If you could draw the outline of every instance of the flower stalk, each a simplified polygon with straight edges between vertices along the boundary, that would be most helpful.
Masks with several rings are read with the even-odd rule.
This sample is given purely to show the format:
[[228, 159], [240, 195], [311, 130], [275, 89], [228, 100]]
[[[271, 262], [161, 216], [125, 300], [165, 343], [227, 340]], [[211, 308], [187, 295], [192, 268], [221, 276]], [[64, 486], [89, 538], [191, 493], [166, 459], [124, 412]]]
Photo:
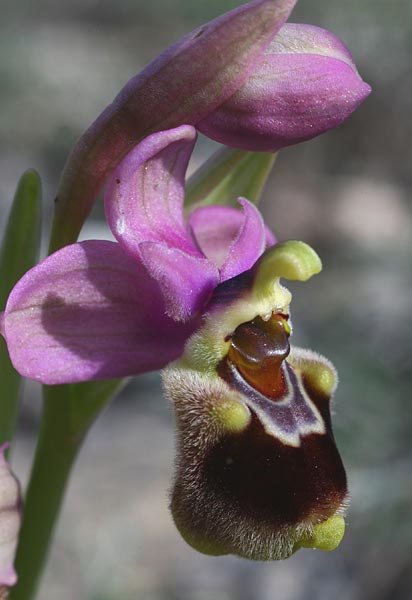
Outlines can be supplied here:
[[55, 386], [44, 386], [43, 412], [36, 450], [25, 501], [25, 509], [15, 563], [18, 576], [18, 584], [10, 590], [10, 600], [32, 600], [36, 595], [42, 573], [47, 559], [50, 543], [59, 514], [70, 475], [83, 441], [92, 424], [123, 384], [119, 381], [91, 383], [73, 385]]

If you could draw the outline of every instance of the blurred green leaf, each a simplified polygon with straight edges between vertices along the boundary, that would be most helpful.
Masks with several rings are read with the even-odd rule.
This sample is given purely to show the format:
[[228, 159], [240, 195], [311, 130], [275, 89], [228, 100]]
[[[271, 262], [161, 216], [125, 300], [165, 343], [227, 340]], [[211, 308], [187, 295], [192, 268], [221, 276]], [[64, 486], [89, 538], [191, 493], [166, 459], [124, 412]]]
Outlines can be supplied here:
[[244, 197], [255, 204], [259, 202], [265, 184], [275, 161], [277, 154], [252, 152], [225, 148], [215, 153], [206, 163], [196, 171], [188, 181], [186, 195], [185, 208], [189, 211], [200, 206], [205, 206], [213, 204], [230, 205], [236, 206], [236, 201], [239, 196]]
[[[0, 252], [0, 310], [4, 309], [10, 292], [19, 279], [37, 262], [40, 244], [41, 232], [41, 182], [39, 176], [35, 171], [29, 170], [23, 174], [18, 184], [5, 232]], [[20, 375], [12, 367], [4, 340], [0, 336], [0, 378], [1, 386], [0, 417], [0, 443], [11, 440], [14, 431], [18, 410], [18, 402], [21, 379]]]

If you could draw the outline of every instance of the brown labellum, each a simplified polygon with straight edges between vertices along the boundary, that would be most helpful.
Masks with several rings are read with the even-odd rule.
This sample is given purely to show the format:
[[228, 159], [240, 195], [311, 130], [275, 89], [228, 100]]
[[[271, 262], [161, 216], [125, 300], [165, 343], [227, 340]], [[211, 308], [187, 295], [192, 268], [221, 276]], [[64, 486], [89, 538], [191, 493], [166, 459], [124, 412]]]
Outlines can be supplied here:
[[[213, 378], [191, 372], [190, 377], [179, 375], [178, 398], [171, 391], [177, 382], [168, 387], [169, 394], [175, 402], [179, 435], [177, 473], [172, 498], [172, 509], [176, 524], [187, 541], [198, 549], [210, 554], [232, 553], [252, 559], [269, 560], [286, 558], [298, 547], [300, 540], [312, 534], [316, 525], [344, 512], [347, 493], [345, 471], [331, 432], [329, 403], [330, 397], [321, 386], [316, 386], [316, 378], [322, 369], [331, 369], [318, 355], [305, 351], [305, 360], [296, 361], [292, 355], [288, 363], [290, 330], [285, 315], [274, 315], [266, 321], [259, 317], [238, 327], [232, 334], [228, 353], [218, 366], [218, 375]], [[225, 426], [225, 421], [215, 417], [224, 413], [224, 406], [237, 401], [248, 410], [250, 416], [236, 431]], [[308, 368], [309, 377], [304, 377], [307, 364]]]

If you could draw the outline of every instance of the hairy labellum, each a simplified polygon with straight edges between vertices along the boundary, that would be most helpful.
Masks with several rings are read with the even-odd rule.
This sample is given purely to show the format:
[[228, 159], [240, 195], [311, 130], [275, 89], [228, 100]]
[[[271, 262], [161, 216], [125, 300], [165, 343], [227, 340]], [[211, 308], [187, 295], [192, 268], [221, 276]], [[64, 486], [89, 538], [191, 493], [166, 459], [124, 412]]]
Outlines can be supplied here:
[[[303, 545], [329, 550], [339, 545], [344, 529], [343, 516], [347, 499], [346, 476], [332, 433], [330, 414], [330, 400], [336, 386], [336, 372], [328, 360], [311, 351], [289, 347], [290, 328], [288, 314], [289, 294], [278, 282], [280, 275], [295, 279], [306, 279], [321, 267], [318, 258], [307, 246], [297, 242], [277, 245], [266, 253], [249, 272], [226, 282], [218, 287], [203, 326], [188, 342], [183, 357], [164, 372], [165, 388], [175, 407], [178, 430], [178, 452], [175, 483], [172, 495], [172, 510], [176, 524], [185, 539], [198, 550], [211, 554], [235, 554], [257, 560], [285, 559]], [[266, 300], [265, 312], [260, 311]]]

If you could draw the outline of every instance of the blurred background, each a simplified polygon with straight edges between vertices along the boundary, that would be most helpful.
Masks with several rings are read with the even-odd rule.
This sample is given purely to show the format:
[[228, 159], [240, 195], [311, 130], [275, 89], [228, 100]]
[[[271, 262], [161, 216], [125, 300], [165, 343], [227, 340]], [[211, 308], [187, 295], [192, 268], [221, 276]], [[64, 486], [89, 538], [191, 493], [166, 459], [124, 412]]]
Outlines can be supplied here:
[[[307, 0], [297, 5], [291, 20], [319, 25], [339, 35], [351, 49], [362, 77], [372, 85], [374, 92], [345, 124], [317, 139], [281, 152], [266, 191], [261, 210], [279, 239], [303, 239], [315, 247], [323, 259], [324, 271], [308, 283], [293, 286], [295, 343], [316, 349], [333, 360], [341, 376], [334, 407], [336, 438], [347, 468], [352, 499], [346, 536], [340, 548], [331, 554], [305, 549], [284, 563], [254, 563], [232, 557], [212, 558], [195, 553], [180, 539], [168, 511], [168, 493], [172, 474], [174, 434], [172, 411], [162, 397], [159, 373], [136, 377], [96, 423], [85, 444], [72, 479], [39, 597], [43, 600], [281, 600], [379, 600], [412, 598], [412, 412], [411, 408], [412, 306], [411, 298], [412, 218], [410, 201], [412, 184], [412, 122], [410, 102], [412, 91], [412, 7], [410, 0], [328, 0]], [[234, 0], [36, 0], [2, 0], [0, 31], [0, 223], [2, 228], [18, 177], [29, 167], [37, 168], [43, 179], [47, 230], [58, 177], [70, 148], [84, 129], [114, 97], [127, 80], [178, 37], [211, 18], [240, 4]], [[41, 404], [39, 387], [26, 383], [20, 431], [12, 466], [25, 484], [33, 452]], [[83, 239], [108, 237], [100, 202], [83, 234]], [[202, 139], [195, 161], [199, 162], [217, 146]]]

